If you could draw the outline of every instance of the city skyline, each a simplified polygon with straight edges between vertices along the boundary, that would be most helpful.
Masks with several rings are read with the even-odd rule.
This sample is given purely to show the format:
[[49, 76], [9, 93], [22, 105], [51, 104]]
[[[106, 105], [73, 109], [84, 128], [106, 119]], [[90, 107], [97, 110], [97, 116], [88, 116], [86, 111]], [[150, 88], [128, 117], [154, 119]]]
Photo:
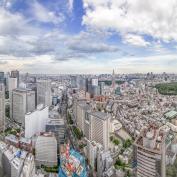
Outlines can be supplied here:
[[165, 72], [172, 73], [176, 73], [177, 59], [177, 40], [176, 29], [177, 23], [175, 18], [177, 14], [176, 7], [177, 1], [164, 1], [156, 0], [155, 2], [151, 0], [144, 2], [138, 0], [134, 1], [114, 0], [106, 1], [98, 0], [67, 0], [59, 1], [55, 0], [51, 1], [34, 0], [30, 1], [24, 0], [0, 0], [0, 70], [7, 71], [17, 68], [21, 72], [56, 74], [89, 74], [112, 73], [113, 67], [116, 73], [145, 73], [149, 72], [160, 73]]

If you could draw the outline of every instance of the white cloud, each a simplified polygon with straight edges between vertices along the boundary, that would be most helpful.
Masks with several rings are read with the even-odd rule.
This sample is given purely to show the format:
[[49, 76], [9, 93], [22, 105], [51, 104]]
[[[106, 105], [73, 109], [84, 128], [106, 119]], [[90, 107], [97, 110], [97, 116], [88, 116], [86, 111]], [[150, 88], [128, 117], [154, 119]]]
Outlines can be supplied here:
[[123, 40], [124, 40], [125, 43], [128, 43], [132, 45], [145, 47], [149, 45], [150, 45], [150, 43], [144, 40], [142, 36], [132, 34], [129, 34], [125, 35]]
[[139, 0], [103, 0], [105, 1], [99, 0], [83, 0], [86, 13], [83, 19], [83, 24], [96, 28], [110, 30], [114, 30], [122, 34], [129, 33], [146, 34], [151, 36], [155, 38], [161, 39], [165, 41], [173, 40], [177, 40], [177, 35], [176, 31], [177, 27], [177, 0], [145, 0], [147, 1]]
[[68, 0], [68, 8], [71, 13], [73, 9], [73, 6], [74, 0]]
[[35, 19], [41, 22], [48, 23], [52, 23], [57, 24], [61, 23], [64, 19], [64, 16], [60, 13], [56, 14], [55, 12], [49, 10], [41, 4], [39, 2], [35, 1], [32, 4], [31, 2], [32, 10], [32, 14], [34, 15]]

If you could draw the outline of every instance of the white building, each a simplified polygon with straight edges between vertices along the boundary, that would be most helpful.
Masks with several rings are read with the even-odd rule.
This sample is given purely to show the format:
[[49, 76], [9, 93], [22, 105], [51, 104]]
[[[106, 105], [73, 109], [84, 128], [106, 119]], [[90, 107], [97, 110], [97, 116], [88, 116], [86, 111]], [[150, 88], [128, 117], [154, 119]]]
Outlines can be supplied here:
[[31, 111], [35, 110], [35, 92], [29, 89], [22, 89], [18, 88], [18, 89], [13, 90], [12, 95], [12, 116], [15, 121], [22, 124], [24, 127], [25, 121], [25, 115], [27, 112], [31, 112]]
[[98, 86], [98, 78], [92, 78], [92, 86]]
[[13, 90], [17, 88], [17, 78], [14, 78], [8, 77], [8, 83], [7, 81], [8, 87], [9, 94], [10, 93], [12, 93], [12, 89]]
[[23, 169], [22, 169], [20, 177], [31, 177], [35, 176], [35, 165], [34, 156], [32, 154], [28, 154], [28, 155], [25, 160], [24, 162]]
[[45, 129], [47, 121], [49, 114], [49, 112], [48, 107], [45, 107], [44, 109], [43, 105], [38, 105], [37, 109], [36, 110], [32, 112], [28, 112], [25, 116], [25, 137], [27, 138], [31, 138], [33, 135], [38, 134], [41, 132], [45, 132], [46, 129]]
[[57, 142], [55, 136], [46, 133], [46, 134], [39, 136], [38, 137], [36, 141], [35, 148], [36, 155], [35, 159], [37, 166], [43, 165], [48, 166], [52, 166], [50, 167], [57, 165]]
[[0, 131], [4, 131], [5, 127], [5, 91], [4, 84], [0, 84]]
[[113, 164], [113, 159], [112, 159], [110, 151], [99, 151], [97, 159], [97, 177], [103, 177], [104, 172], [106, 172]]
[[2, 166], [4, 171], [4, 175], [8, 177], [19, 177], [21, 173], [21, 171], [23, 167], [24, 160], [26, 157], [27, 153], [26, 151], [22, 151], [12, 146], [11, 146], [3, 153], [2, 160]]
[[37, 83], [37, 104], [43, 104], [45, 106], [50, 106], [52, 105], [52, 101], [51, 86], [51, 81], [47, 80], [38, 80]]
[[89, 141], [88, 139], [87, 144], [87, 157], [89, 161], [90, 166], [91, 164], [92, 169], [96, 170], [96, 166], [97, 160], [96, 162], [97, 156], [99, 151], [103, 150], [103, 146], [101, 144], [97, 143], [94, 141]]

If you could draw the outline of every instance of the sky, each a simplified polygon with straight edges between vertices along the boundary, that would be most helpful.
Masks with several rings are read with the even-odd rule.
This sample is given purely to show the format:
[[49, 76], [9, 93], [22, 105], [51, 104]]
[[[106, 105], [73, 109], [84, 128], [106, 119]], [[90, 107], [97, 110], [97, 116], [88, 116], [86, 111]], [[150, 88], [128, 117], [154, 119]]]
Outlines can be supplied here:
[[21, 70], [20, 72], [55, 74], [90, 74], [111, 73], [113, 69], [118, 73], [145, 73], [150, 72], [159, 73], [164, 72], [173, 73], [177, 73], [177, 0], [80, 0], [0, 0], [0, 70], [6, 72], [15, 69]]

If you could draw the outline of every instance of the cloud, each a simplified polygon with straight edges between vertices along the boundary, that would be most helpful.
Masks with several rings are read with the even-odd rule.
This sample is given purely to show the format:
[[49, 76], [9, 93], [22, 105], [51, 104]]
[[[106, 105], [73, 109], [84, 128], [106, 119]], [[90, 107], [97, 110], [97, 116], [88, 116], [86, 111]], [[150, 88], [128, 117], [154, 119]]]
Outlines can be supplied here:
[[143, 35], [145, 34], [151, 36], [156, 39], [161, 39], [166, 42], [172, 40], [177, 41], [177, 35], [176, 31], [177, 25], [177, 1], [173, 0], [167, 1], [169, 0], [160, 1], [162, 0], [149, 0], [145, 1], [139, 0], [103, 0], [105, 1], [99, 0], [83, 0], [84, 6], [86, 12], [83, 18], [83, 24], [91, 27], [100, 29], [109, 30], [113, 30], [118, 32], [121, 34], [135, 33]]
[[112, 46], [102, 43], [97, 44], [95, 43], [91, 44], [86, 42], [82, 42], [78, 43], [76, 42], [74, 43], [73, 43], [69, 45], [69, 49], [83, 53], [95, 53], [110, 52], [114, 52], [118, 51], [118, 48], [114, 46]]
[[25, 31], [29, 31], [30, 29], [31, 28], [26, 28], [26, 22], [22, 15], [18, 13], [12, 14], [6, 10], [0, 7], [0, 35], [2, 35], [15, 34], [15, 35], [23, 33]]
[[71, 13], [73, 9], [73, 6], [74, 0], [68, 0], [68, 8]]
[[35, 2], [34, 0], [32, 4], [31, 2], [32, 10], [32, 14], [35, 18], [37, 20], [44, 23], [50, 23], [57, 24], [61, 23], [64, 19], [64, 17], [62, 13], [57, 13], [53, 11], [51, 11], [49, 10], [37, 1], [35, 0]]
[[128, 35], [125, 35], [123, 39], [125, 43], [131, 44], [132, 45], [145, 47], [149, 45], [150, 45], [150, 43], [146, 41], [145, 41], [143, 37], [139, 35], [130, 34], [126, 34]]

